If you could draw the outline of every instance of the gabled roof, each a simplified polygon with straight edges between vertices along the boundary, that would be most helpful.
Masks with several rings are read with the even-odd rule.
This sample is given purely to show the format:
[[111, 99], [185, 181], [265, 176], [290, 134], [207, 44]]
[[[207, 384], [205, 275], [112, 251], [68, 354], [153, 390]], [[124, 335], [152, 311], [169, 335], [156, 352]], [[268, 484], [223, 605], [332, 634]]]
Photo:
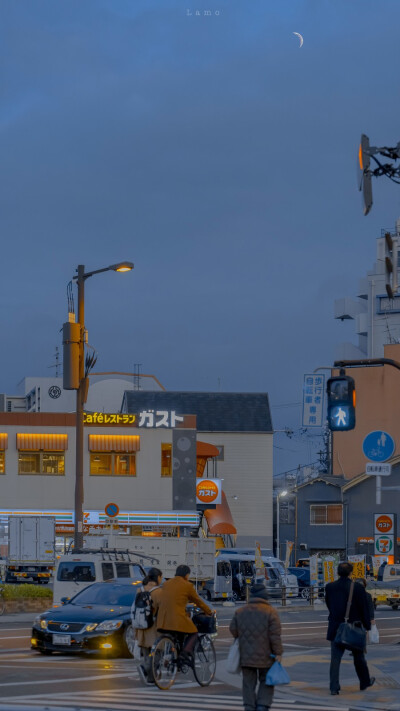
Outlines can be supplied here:
[[124, 397], [123, 410], [129, 413], [136, 413], [146, 410], [173, 410], [179, 415], [197, 415], [197, 431], [202, 432], [242, 432], [273, 433], [268, 393], [232, 393], [165, 391], [139, 391], [131, 390], [125, 392]]
[[318, 482], [323, 482], [323, 483], [341, 488], [345, 480], [343, 476], [327, 476], [329, 475], [323, 476], [323, 475], [309, 480], [298, 486], [297, 489], [303, 488], [307, 486], [312, 485]]

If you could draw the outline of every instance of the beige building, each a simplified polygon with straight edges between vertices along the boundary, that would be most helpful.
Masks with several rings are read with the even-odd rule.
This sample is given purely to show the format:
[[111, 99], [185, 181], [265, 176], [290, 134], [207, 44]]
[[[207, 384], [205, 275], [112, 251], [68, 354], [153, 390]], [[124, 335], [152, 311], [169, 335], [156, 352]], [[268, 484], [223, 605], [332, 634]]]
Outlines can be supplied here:
[[[388, 433], [394, 439], [396, 447], [392, 457], [398, 459], [400, 451], [400, 370], [390, 365], [385, 365], [381, 367], [366, 367], [348, 368], [345, 373], [355, 379], [356, 391], [356, 426], [354, 430], [333, 433], [333, 474], [344, 476], [347, 480], [364, 473], [367, 460], [363, 452], [363, 441], [370, 432], [381, 431]], [[400, 365], [400, 345], [384, 345], [384, 357], [397, 361]], [[335, 376], [340, 371], [334, 371]]]
[[[273, 438], [267, 396], [247, 394], [176, 393], [132, 391], [125, 395], [123, 413], [87, 413], [84, 440], [84, 505], [87, 529], [103, 525], [106, 519], [105, 508], [108, 503], [115, 503], [119, 508], [118, 522], [137, 534], [152, 526], [157, 528], [198, 524], [197, 511], [173, 512], [171, 447], [173, 430], [177, 428], [197, 428], [197, 466], [205, 464], [208, 475], [221, 477], [225, 495], [221, 523], [224, 513], [231, 511], [237, 534], [237, 545], [252, 545], [257, 539], [266, 547], [272, 547], [272, 468]], [[58, 533], [72, 533], [75, 479], [75, 415], [71, 413], [0, 413], [0, 521], [12, 514], [24, 513], [56, 515]], [[201, 442], [218, 447], [218, 457], [203, 447]], [[133, 400], [134, 395], [136, 411], [129, 413]], [[218, 461], [211, 467], [210, 458]]]

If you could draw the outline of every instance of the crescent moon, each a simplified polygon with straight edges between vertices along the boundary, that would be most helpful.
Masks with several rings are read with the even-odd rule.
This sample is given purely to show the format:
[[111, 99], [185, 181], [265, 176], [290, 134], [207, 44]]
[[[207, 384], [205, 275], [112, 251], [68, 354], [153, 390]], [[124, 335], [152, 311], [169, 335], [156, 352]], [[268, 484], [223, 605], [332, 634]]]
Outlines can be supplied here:
[[303, 38], [301, 34], [297, 32], [293, 32], [294, 35], [298, 36], [300, 40], [300, 44], [299, 47], [301, 48], [303, 44]]

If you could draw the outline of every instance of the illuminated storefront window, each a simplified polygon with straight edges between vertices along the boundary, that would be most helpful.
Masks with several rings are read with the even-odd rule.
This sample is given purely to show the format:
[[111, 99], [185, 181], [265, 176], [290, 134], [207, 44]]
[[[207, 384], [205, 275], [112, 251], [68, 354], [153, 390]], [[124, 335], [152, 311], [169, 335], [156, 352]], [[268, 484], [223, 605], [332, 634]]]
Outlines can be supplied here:
[[20, 450], [18, 460], [18, 473], [21, 475], [29, 474], [58, 475], [65, 475], [65, 453], [36, 451], [22, 452]]
[[161, 477], [172, 477], [172, 465], [171, 461], [172, 453], [172, 445], [164, 442], [161, 446]]
[[99, 476], [136, 476], [136, 460], [135, 453], [124, 454], [112, 452], [107, 453], [101, 452], [90, 452], [90, 475]]

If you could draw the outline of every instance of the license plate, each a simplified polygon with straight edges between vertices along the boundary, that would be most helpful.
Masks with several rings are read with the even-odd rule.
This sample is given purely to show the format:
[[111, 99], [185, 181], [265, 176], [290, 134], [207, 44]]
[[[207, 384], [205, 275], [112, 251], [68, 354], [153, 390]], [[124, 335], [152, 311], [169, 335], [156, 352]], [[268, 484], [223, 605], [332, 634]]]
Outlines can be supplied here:
[[224, 592], [223, 594], [222, 592], [222, 597], [224, 598], [228, 597], [228, 593]]
[[53, 634], [53, 645], [70, 645], [71, 643], [71, 635], [59, 635]]

